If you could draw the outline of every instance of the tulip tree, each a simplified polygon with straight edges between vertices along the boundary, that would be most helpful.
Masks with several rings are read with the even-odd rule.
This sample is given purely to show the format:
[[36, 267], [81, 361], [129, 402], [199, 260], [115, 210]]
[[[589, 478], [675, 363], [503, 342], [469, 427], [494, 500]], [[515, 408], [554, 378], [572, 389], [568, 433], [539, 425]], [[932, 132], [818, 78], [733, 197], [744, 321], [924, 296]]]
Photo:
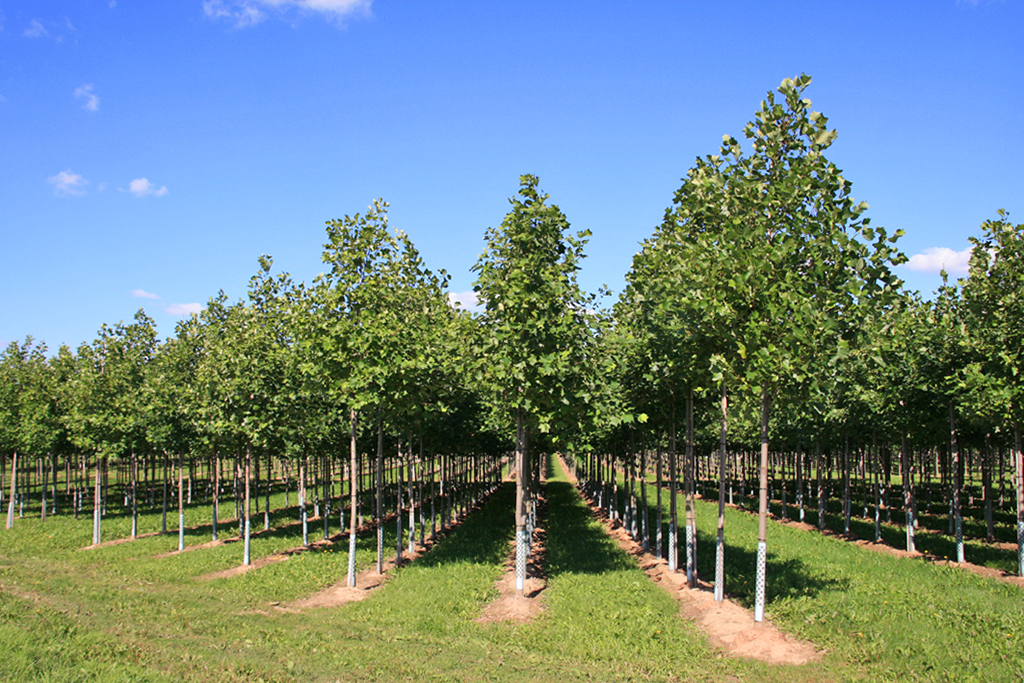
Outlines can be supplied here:
[[974, 245], [970, 266], [970, 276], [964, 288], [964, 300], [974, 319], [973, 333], [976, 347], [984, 360], [979, 363], [978, 372], [986, 377], [992, 389], [989, 393], [990, 400], [999, 407], [1001, 425], [1013, 434], [1013, 445], [1017, 507], [1018, 571], [1024, 576], [1024, 454], [1022, 450], [1021, 427], [1024, 422], [1024, 224], [1012, 225], [1005, 212], [999, 211], [999, 218], [983, 223], [984, 236], [972, 240]]
[[512, 208], [499, 227], [486, 230], [486, 248], [473, 268], [478, 275], [474, 288], [486, 308], [480, 317], [483, 333], [481, 353], [487, 360], [479, 379], [515, 426], [517, 487], [516, 506], [516, 591], [523, 594], [529, 540], [527, 528], [533, 514], [534, 466], [528, 446], [533, 435], [549, 435], [554, 444], [578, 425], [579, 417], [573, 406], [589, 401], [585, 373], [591, 336], [588, 309], [592, 300], [578, 288], [576, 277], [589, 231], [569, 234], [569, 224], [563, 213], [538, 188], [538, 179], [531, 175], [520, 176], [520, 192], [510, 200]]

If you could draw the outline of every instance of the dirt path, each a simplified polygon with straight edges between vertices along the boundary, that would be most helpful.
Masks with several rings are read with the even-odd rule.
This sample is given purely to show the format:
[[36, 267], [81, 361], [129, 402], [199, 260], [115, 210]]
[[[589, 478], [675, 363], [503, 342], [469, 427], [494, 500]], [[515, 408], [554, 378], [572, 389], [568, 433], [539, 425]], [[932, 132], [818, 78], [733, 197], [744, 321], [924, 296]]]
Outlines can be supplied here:
[[384, 585], [388, 575], [394, 568], [416, 561], [429, 549], [416, 544], [414, 552], [409, 552], [408, 548], [404, 549], [402, 563], [397, 563], [397, 556], [385, 561], [383, 565], [383, 573], [378, 573], [375, 566], [357, 573], [354, 587], [349, 587], [344, 583], [335, 584], [309, 596], [292, 602], [271, 604], [276, 610], [286, 612], [298, 612], [308, 609], [338, 607], [353, 602], [360, 601], [370, 596], [372, 592]]
[[139, 534], [134, 537], [125, 537], [111, 540], [79, 548], [79, 551], [91, 550], [128, 543], [140, 539], [164, 535], [163, 532], [148, 532], [143, 534]]
[[[634, 556], [645, 573], [677, 600], [682, 615], [696, 624], [706, 635], [710, 644], [722, 650], [729, 656], [753, 659], [772, 664], [804, 665], [819, 660], [823, 653], [811, 644], [797, 639], [781, 631], [768, 620], [757, 624], [749, 610], [728, 599], [720, 603], [715, 602], [712, 585], [702, 582], [693, 590], [687, 586], [685, 573], [668, 571], [667, 561], [657, 559], [632, 538], [621, 525], [608, 519], [596, 506], [595, 502], [583, 496], [595, 517], [603, 523], [609, 535], [627, 552]], [[559, 462], [570, 481], [576, 486], [577, 481], [563, 464]]]
[[[275, 602], [269, 605], [278, 612], [298, 612], [314, 608], [337, 607], [366, 598], [383, 585], [393, 569], [418, 560], [449, 533], [463, 523], [465, 519], [487, 501], [485, 497], [464, 514], [454, 518], [449, 525], [439, 530], [435, 539], [426, 538], [423, 544], [415, 543], [412, 551], [407, 547], [403, 549], [401, 562], [397, 562], [397, 555], [383, 562], [383, 573], [378, 573], [375, 565], [356, 574], [355, 587], [347, 587], [347, 581], [332, 585], [304, 598], [285, 603]], [[273, 563], [286, 560], [293, 555], [310, 550], [303, 545], [258, 560], [247, 566], [243, 565], [197, 578], [203, 580], [236, 576]], [[349, 538], [349, 532], [345, 531], [334, 535], [327, 540], [322, 539], [310, 544], [310, 548], [325, 547]], [[376, 523], [368, 522], [358, 528], [356, 533], [362, 533], [376, 528]], [[395, 520], [394, 512], [384, 518], [385, 524]]]

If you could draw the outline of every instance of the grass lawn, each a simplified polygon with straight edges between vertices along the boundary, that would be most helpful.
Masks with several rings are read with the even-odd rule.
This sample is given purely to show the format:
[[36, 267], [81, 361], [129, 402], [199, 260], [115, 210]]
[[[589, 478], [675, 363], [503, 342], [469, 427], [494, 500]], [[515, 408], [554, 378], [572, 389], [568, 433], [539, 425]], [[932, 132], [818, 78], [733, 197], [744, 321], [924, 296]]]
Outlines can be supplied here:
[[[727, 658], [708, 648], [696, 627], [679, 617], [676, 603], [603, 533], [572, 486], [559, 474], [546, 483], [548, 575], [545, 612], [534, 623], [478, 624], [473, 620], [492, 599], [511, 547], [514, 488], [507, 484], [417, 563], [401, 568], [371, 599], [337, 608], [284, 613], [272, 607], [345, 580], [346, 546], [304, 553], [235, 578], [199, 581], [195, 578], [240, 563], [239, 543], [157, 558], [177, 545], [176, 533], [82, 552], [91, 539], [91, 516], [17, 520], [14, 530], [0, 533], [0, 679], [16, 681], [581, 681], [636, 680], [668, 681], [1019, 680], [1024, 674], [1024, 597], [1020, 590], [948, 568], [871, 553], [841, 541], [772, 524], [769, 533], [768, 616], [785, 629], [828, 650], [821, 662], [803, 667], [779, 667]], [[757, 518], [730, 509], [727, 520], [727, 591], [743, 602], [751, 602]], [[702, 504], [698, 510], [700, 571], [712, 577], [715, 505]], [[296, 524], [253, 539], [253, 559], [301, 544], [301, 530]], [[374, 560], [373, 532], [360, 539], [358, 565], [370, 566]], [[121, 518], [105, 522], [104, 539], [128, 533]], [[142, 532], [160, 524], [156, 515], [145, 518]], [[205, 530], [186, 543], [207, 541]], [[293, 520], [294, 508], [279, 521]]]

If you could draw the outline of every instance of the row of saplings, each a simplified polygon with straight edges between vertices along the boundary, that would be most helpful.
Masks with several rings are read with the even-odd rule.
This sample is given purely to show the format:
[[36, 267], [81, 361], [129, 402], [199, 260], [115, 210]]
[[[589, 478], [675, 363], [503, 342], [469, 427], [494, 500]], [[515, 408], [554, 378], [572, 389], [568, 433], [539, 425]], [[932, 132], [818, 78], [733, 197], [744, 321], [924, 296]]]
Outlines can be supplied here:
[[[211, 540], [217, 540], [227, 524], [244, 540], [243, 564], [250, 564], [251, 516], [261, 517], [264, 531], [271, 530], [272, 518], [301, 526], [303, 546], [310, 545], [310, 526], [313, 521], [325, 540], [332, 539], [332, 521], [334, 513], [342, 533], [347, 527], [363, 532], [370, 526], [377, 527], [377, 569], [383, 566], [383, 528], [390, 521], [396, 525], [396, 554], [401, 561], [403, 549], [423, 545], [490, 495], [500, 483], [506, 458], [500, 455], [423, 455], [406, 442], [391, 454], [357, 453], [354, 463], [324, 455], [295, 460], [251, 452], [234, 456], [212, 454], [208, 456], [133, 455], [115, 460], [78, 454], [27, 458], [16, 455], [0, 459], [0, 475], [7, 486], [0, 499], [7, 507], [6, 528], [11, 529], [16, 518], [35, 513], [45, 521], [48, 514], [85, 515], [90, 508], [93, 518], [93, 545], [101, 544], [101, 521], [109, 516], [131, 517], [131, 539], [140, 535], [139, 514], [160, 512], [160, 533], [168, 533], [168, 512], [177, 509], [178, 550], [184, 550], [186, 509], [207, 507], [210, 521], [196, 529], [208, 528]], [[283, 496], [284, 508], [272, 509], [272, 496]]]
[[[987, 442], [982, 448], [966, 449], [954, 460], [949, 445], [917, 449], [867, 444], [853, 447], [847, 441], [825, 450], [819, 445], [773, 453], [769, 459], [768, 493], [774, 514], [781, 519], [816, 522], [818, 529], [824, 531], [832, 514], [834, 530], [849, 534], [856, 517], [874, 526], [874, 542], [887, 542], [886, 525], [903, 524], [907, 551], [917, 551], [916, 534], [922, 527], [932, 532], [948, 532], [956, 545], [956, 562], [965, 562], [965, 537], [990, 543], [1006, 542], [1020, 545], [1014, 526], [1014, 492], [1019, 490], [1012, 449]], [[670, 439], [669, 448], [601, 455], [593, 453], [566, 459], [583, 492], [611, 521], [621, 524], [642, 547], [659, 559], [666, 558], [670, 571], [677, 571], [682, 558], [690, 587], [698, 585], [695, 499], [712, 497], [720, 501], [716, 547], [715, 596], [720, 601], [724, 596], [724, 505], [756, 509], [758, 453], [749, 450], [711, 451], [699, 457], [691, 447], [685, 454], [677, 454]], [[663, 519], [663, 494], [668, 501], [668, 520]], [[643, 483], [655, 483], [653, 493]], [[679, 539], [681, 517], [683, 538]]]

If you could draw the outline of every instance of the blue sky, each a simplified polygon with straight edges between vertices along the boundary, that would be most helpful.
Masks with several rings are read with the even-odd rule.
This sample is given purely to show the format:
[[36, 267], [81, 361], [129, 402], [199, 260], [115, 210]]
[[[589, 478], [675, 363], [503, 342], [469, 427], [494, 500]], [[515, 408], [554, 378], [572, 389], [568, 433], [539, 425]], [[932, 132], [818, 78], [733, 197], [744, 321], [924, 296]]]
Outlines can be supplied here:
[[[535, 174], [575, 228], [592, 230], [580, 283], [593, 292], [602, 283], [619, 290], [639, 242], [650, 235], [695, 157], [716, 152], [723, 134], [739, 136], [768, 90], [804, 71], [814, 78], [807, 94], [840, 134], [829, 155], [852, 181], [855, 198], [869, 202], [872, 223], [907, 232], [899, 246], [911, 257], [942, 247], [959, 253], [999, 207], [1024, 222], [1024, 145], [1019, 127], [1024, 106], [1024, 4], [1012, 1], [746, 2], [603, 2], [326, 0], [0, 1], [0, 345], [32, 335], [55, 347], [92, 340], [101, 324], [130, 319], [141, 306], [157, 320], [161, 336], [171, 336], [176, 321], [222, 289], [233, 299], [241, 298], [263, 252], [297, 280], [309, 281], [319, 272], [325, 220], [363, 211], [376, 196], [391, 202], [390, 223], [409, 234], [431, 268], [448, 270], [453, 292], [470, 291], [485, 229], [500, 224], [522, 173]], [[951, 254], [900, 272], [911, 287], [927, 294], [938, 285], [937, 262], [956, 263]]]

